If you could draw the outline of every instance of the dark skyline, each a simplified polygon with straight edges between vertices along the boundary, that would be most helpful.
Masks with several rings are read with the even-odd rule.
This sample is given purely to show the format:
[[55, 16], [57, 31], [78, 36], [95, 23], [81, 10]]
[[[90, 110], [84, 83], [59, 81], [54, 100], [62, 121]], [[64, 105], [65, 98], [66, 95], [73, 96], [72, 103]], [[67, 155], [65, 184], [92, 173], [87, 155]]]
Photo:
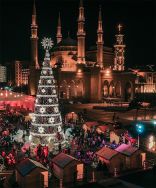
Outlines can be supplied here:
[[[91, 45], [96, 45], [96, 36], [98, 13], [99, 5], [102, 5], [102, 13], [104, 36], [104, 45], [112, 48], [115, 41], [116, 26], [118, 23], [122, 23], [124, 28], [123, 32], [125, 36], [124, 41], [126, 45], [126, 58], [125, 63], [130, 66], [139, 65], [154, 64], [155, 36], [154, 26], [156, 21], [154, 11], [154, 0], [104, 0], [84, 0], [85, 15], [86, 21], [85, 19], [86, 40], [87, 48]], [[30, 30], [32, 10], [33, 0], [0, 0], [1, 4], [1, 15], [0, 26], [1, 30], [0, 61], [3, 64], [8, 61], [14, 61], [15, 59], [24, 60], [30, 60]], [[58, 13], [60, 10], [61, 15], [63, 39], [67, 37], [68, 30], [72, 38], [76, 39], [79, 0], [36, 0], [38, 30], [39, 42], [39, 56], [42, 61], [43, 51], [40, 43], [42, 38], [45, 36], [51, 37], [56, 43], [56, 30], [58, 17]]]

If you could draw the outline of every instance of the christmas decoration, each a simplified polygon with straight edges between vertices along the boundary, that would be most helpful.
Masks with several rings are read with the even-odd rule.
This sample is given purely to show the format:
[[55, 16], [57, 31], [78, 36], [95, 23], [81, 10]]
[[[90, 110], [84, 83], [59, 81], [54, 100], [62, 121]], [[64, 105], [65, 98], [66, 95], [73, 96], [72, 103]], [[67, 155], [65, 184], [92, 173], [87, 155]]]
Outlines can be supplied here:
[[48, 146], [50, 151], [56, 152], [59, 150], [60, 144], [62, 149], [66, 146], [66, 142], [62, 127], [62, 119], [59, 111], [59, 107], [57, 94], [55, 84], [55, 82], [52, 69], [50, 66], [50, 58], [49, 49], [52, 47], [53, 43], [50, 39], [46, 38], [44, 38], [42, 42], [42, 44], [45, 50], [45, 56], [39, 81], [37, 95], [36, 94], [35, 109], [31, 125], [30, 137], [32, 146], [36, 148], [39, 143], [43, 146], [43, 145], [47, 145]]
[[43, 127], [39, 127], [38, 129], [39, 133], [43, 133], [44, 132], [44, 128]]
[[[45, 112], [45, 108], [43, 107], [42, 108], [41, 106], [40, 111], [42, 114]], [[34, 118], [35, 118], [35, 117], [34, 116]]]

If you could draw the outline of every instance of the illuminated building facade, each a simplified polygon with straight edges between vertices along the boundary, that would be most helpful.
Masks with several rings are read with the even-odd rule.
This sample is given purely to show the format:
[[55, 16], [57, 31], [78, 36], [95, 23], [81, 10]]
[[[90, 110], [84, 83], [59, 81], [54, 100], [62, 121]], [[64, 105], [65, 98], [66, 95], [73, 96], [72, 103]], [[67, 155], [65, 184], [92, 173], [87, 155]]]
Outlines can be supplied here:
[[16, 86], [28, 85], [29, 71], [29, 69], [24, 66], [24, 63], [26, 62], [20, 61], [16, 61], [15, 64], [15, 82]]
[[136, 70], [136, 74], [137, 76], [135, 82], [136, 87], [135, 88], [135, 93], [156, 93], [156, 73], [153, 69], [153, 71], [151, 70], [142, 71], [140, 70]]
[[[125, 70], [125, 50], [126, 46], [124, 43], [124, 36], [122, 31], [122, 27], [119, 23], [118, 28], [114, 48], [104, 46], [104, 37], [103, 26], [102, 11], [100, 7], [99, 11], [99, 15], [97, 21], [97, 41], [95, 41], [96, 45], [92, 46], [87, 49], [85, 47], [85, 39], [87, 34], [85, 30], [85, 12], [82, 0], [80, 1], [78, 18], [77, 23], [77, 40], [72, 39], [68, 33], [68, 38], [64, 38], [62, 34], [61, 17], [59, 13], [58, 22], [56, 37], [57, 42], [52, 49], [51, 54], [51, 65], [54, 71], [54, 75], [57, 82], [58, 88], [59, 97], [63, 99], [83, 99], [87, 101], [92, 101], [92, 102], [108, 100], [129, 101], [133, 99], [138, 87], [138, 91], [142, 90], [146, 91], [148, 90], [144, 89], [150, 86], [153, 79], [154, 83], [154, 76], [148, 81], [146, 87], [144, 84], [144, 88], [137, 82], [138, 76], [131, 70]], [[33, 12], [31, 30], [31, 43], [32, 49], [31, 53], [33, 58], [31, 58], [30, 75], [29, 90], [31, 95], [35, 95], [36, 93], [39, 72], [38, 63], [38, 59], [34, 59], [38, 55], [36, 51], [38, 38], [37, 36], [36, 11], [34, 7]], [[155, 92], [154, 89], [149, 91]], [[35, 29], [35, 35], [33, 34]]]
[[4, 66], [0, 65], [0, 82], [6, 82], [7, 80], [7, 70], [6, 66]]

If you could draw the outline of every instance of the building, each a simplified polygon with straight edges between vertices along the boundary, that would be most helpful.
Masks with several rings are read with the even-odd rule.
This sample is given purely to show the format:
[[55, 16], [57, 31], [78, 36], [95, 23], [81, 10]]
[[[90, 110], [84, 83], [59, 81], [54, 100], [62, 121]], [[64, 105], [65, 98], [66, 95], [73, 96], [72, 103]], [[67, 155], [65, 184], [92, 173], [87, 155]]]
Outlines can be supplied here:
[[0, 82], [7, 82], [7, 70], [6, 66], [4, 66], [0, 65]]
[[28, 85], [29, 71], [27, 63], [28, 65], [28, 63], [24, 61], [15, 61], [15, 85], [17, 86]]
[[56, 177], [60, 180], [65, 183], [73, 182], [78, 180], [82, 180], [84, 176], [84, 164], [75, 158], [71, 156], [64, 153], [60, 153], [52, 159], [53, 167], [53, 172]]
[[142, 166], [143, 162], [141, 159], [142, 159], [141, 156], [141, 150], [139, 150], [139, 148], [131, 146], [132, 145], [122, 144], [120, 146], [115, 149], [115, 151], [120, 152], [118, 153], [122, 154], [122, 159], [123, 163], [122, 170], [132, 169], [139, 168]]
[[[138, 80], [138, 76], [134, 70], [130, 69], [126, 69], [125, 66], [126, 63], [125, 54], [126, 45], [124, 43], [124, 35], [122, 30], [122, 26], [123, 25], [119, 24], [115, 37], [116, 41], [113, 47], [105, 46], [104, 39], [102, 12], [101, 7], [99, 10], [99, 14], [97, 22], [97, 39], [95, 42], [95, 46], [92, 46], [87, 49], [85, 47], [85, 40], [87, 34], [85, 30], [85, 21], [83, 1], [81, 0], [79, 6], [77, 36], [76, 40], [71, 38], [69, 34], [67, 38], [63, 38], [62, 32], [61, 17], [59, 13], [58, 22], [56, 37], [57, 43], [53, 46], [51, 54], [51, 66], [53, 67], [55, 79], [56, 79], [58, 87], [58, 94], [61, 99], [74, 100], [79, 100], [89, 102], [96, 102], [108, 100], [125, 101], [131, 101], [136, 95], [138, 91], [150, 92], [155, 93], [155, 83], [154, 76], [151, 77], [150, 73], [143, 71], [145, 80], [144, 87]], [[29, 82], [29, 90], [31, 95], [35, 95], [36, 93], [37, 86], [40, 69], [38, 62], [38, 30], [36, 10], [35, 4], [34, 4], [32, 17], [31, 32], [31, 53], [30, 76], [31, 82]], [[156, 72], [153, 73], [155, 75]]]
[[100, 150], [96, 152], [97, 158], [104, 163], [105, 163], [110, 173], [114, 173], [115, 168], [118, 172], [124, 171], [130, 169], [137, 169], [142, 167], [143, 161], [141, 160], [145, 160], [141, 157], [141, 150], [139, 150], [139, 148], [134, 147], [130, 145], [125, 144], [121, 144], [120, 146], [115, 149], [116, 150], [106, 147], [101, 148]]
[[119, 172], [120, 170], [121, 165], [122, 167], [122, 160], [121, 162], [122, 155], [116, 151], [112, 149], [107, 147], [104, 147], [102, 148], [98, 151], [96, 153], [98, 160], [99, 160], [103, 163], [106, 164], [108, 171], [113, 174], [115, 169], [116, 168]]
[[38, 187], [48, 187], [48, 172], [47, 168], [46, 168], [40, 163], [36, 161], [32, 160], [28, 158], [21, 161], [21, 162], [17, 164], [15, 173], [16, 175], [16, 180], [19, 185], [19, 187], [23, 188]]

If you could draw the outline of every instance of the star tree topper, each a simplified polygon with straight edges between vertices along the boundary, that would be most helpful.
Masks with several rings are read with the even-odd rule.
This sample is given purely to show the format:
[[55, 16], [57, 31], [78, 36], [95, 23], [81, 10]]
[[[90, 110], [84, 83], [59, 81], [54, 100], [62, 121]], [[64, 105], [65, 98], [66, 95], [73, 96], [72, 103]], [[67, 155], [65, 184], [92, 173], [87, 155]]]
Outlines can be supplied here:
[[42, 43], [43, 48], [46, 50], [50, 50], [53, 46], [54, 43], [53, 42], [51, 39], [52, 38], [48, 38], [44, 37], [41, 43]]

